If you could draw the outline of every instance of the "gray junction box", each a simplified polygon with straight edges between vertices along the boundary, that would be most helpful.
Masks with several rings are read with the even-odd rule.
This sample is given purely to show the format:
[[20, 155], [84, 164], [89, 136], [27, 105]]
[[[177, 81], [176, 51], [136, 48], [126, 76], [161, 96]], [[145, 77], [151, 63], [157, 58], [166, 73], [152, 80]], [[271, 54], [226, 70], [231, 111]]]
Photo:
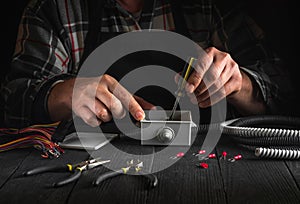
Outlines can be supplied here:
[[186, 146], [190, 146], [192, 141], [191, 142], [191, 138], [192, 127], [196, 126], [192, 119], [190, 111], [176, 111], [174, 115], [174, 119], [170, 120], [168, 119], [172, 111], [156, 110], [152, 110], [150, 111], [146, 111], [146, 118], [141, 121], [141, 145], [167, 145]]

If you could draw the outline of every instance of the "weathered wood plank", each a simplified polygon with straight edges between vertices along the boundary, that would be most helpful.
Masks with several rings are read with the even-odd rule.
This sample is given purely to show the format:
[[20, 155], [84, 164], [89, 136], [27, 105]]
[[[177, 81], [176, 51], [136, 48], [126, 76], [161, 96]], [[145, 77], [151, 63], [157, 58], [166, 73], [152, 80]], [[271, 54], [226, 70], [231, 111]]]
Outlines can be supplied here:
[[228, 203], [300, 203], [300, 192], [298, 187], [285, 164], [284, 160], [265, 159], [257, 158], [253, 152], [237, 146], [234, 142], [227, 138], [221, 141], [217, 149], [218, 155], [221, 155], [222, 151], [226, 151], [228, 154], [227, 158], [233, 157], [233, 156], [241, 153], [243, 157], [242, 159], [232, 163], [225, 160], [220, 160], [219, 163], [224, 181], [224, 185], [227, 196]]
[[[60, 157], [56, 159], [45, 159], [41, 158], [40, 153], [36, 151], [31, 152], [31, 154], [26, 157], [14, 174], [5, 184], [1, 189], [0, 203], [65, 203], [68, 198], [71, 191], [76, 182], [69, 184], [65, 186], [60, 188], [54, 188], [49, 186], [59, 180], [70, 176], [70, 172], [58, 173], [46, 173], [38, 175], [27, 177], [22, 176], [23, 172], [36, 167], [48, 165], [64, 165], [68, 163], [76, 163], [86, 159], [89, 155], [84, 151], [80, 151], [66, 150], [64, 154]], [[21, 152], [18, 152], [20, 156], [21, 156]], [[8, 155], [9, 157], [12, 155]]]
[[[0, 154], [1, 163], [0, 176], [2, 184], [0, 191], [0, 203], [80, 203], [84, 202], [99, 203], [206, 203], [300, 203], [300, 192], [297, 182], [299, 178], [299, 161], [285, 161], [256, 158], [253, 153], [239, 147], [227, 138], [222, 138], [217, 147], [215, 152], [219, 158], [223, 150], [228, 153], [227, 159], [237, 154], [242, 154], [243, 159], [233, 163], [215, 158], [204, 161], [209, 165], [208, 169], [199, 168], [195, 164], [199, 162], [193, 154], [201, 148], [201, 139], [197, 140], [183, 158], [177, 159], [175, 163], [164, 170], [157, 172], [156, 171], [166, 159], [170, 159], [180, 148], [171, 154], [165, 154], [158, 156], [144, 158], [145, 170], [153, 170], [158, 177], [159, 182], [157, 187], [152, 189], [148, 188], [146, 179], [140, 176], [119, 176], [105, 181], [98, 186], [91, 185], [98, 176], [112, 168], [118, 168], [126, 166], [126, 161], [132, 159], [132, 155], [113, 151], [106, 146], [93, 154], [104, 159], [109, 159], [113, 161], [106, 167], [99, 167], [83, 173], [78, 181], [59, 188], [52, 188], [46, 187], [54, 182], [67, 177], [69, 173], [48, 173], [27, 177], [21, 176], [24, 171], [39, 166], [57, 164], [77, 163], [90, 157], [87, 151], [73, 150], [67, 150], [60, 158], [50, 160], [41, 158], [38, 151], [21, 150], [8, 152]], [[115, 147], [128, 153], [133, 153], [137, 155], [151, 155], [154, 151], [158, 152], [163, 151], [164, 147], [140, 146], [138, 141], [128, 140], [113, 141]]]
[[[142, 155], [151, 154], [153, 151], [153, 147], [141, 147], [137, 141], [128, 140], [122, 140], [113, 142], [114, 146], [122, 151], [115, 152], [110, 146], [106, 146], [94, 153], [104, 159], [110, 159], [111, 161], [107, 168], [102, 167], [94, 169], [86, 173], [84, 178], [80, 179], [73, 190], [68, 202], [71, 203], [80, 203], [88, 201], [88, 202], [93, 203], [145, 203], [147, 199], [148, 190], [147, 179], [141, 176], [133, 175], [121, 175], [104, 181], [98, 186], [93, 186], [92, 184], [101, 174], [110, 170], [110, 168], [115, 169], [119, 169], [128, 165], [125, 163], [135, 157], [129, 154]], [[151, 157], [143, 160], [145, 170], [151, 168]], [[127, 155], [123, 152], [129, 153]]]
[[285, 161], [285, 162], [292, 176], [297, 184], [299, 190], [300, 188], [300, 160], [290, 160]]
[[[187, 151], [184, 157], [178, 160], [175, 164], [164, 170], [157, 173], [157, 174], [160, 179], [160, 183], [159, 187], [149, 194], [149, 198], [146, 203], [226, 203], [226, 197], [222, 185], [222, 180], [219, 169], [217, 159], [211, 159], [203, 161], [209, 165], [208, 169], [201, 168], [195, 165], [199, 164], [199, 160], [193, 154], [198, 152], [201, 148], [202, 144], [202, 140], [199, 135], [189, 151]], [[164, 161], [164, 159], [155, 157], [154, 168], [164, 164], [159, 163]], [[164, 155], [168, 158], [173, 155]]]
[[2, 187], [5, 183], [6, 183], [15, 172], [21, 164], [26, 157], [31, 153], [32, 149], [17, 149], [19, 150], [14, 150], [3, 152], [0, 153], [1, 168], [0, 169], [0, 192]]

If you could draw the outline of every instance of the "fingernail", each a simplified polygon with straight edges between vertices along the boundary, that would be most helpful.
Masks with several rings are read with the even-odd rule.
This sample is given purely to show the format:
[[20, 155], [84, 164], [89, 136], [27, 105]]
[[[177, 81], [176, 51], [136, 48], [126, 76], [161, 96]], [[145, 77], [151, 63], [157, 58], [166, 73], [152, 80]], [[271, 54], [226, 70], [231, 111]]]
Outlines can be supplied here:
[[194, 89], [194, 85], [190, 84], [189, 83], [186, 87], [186, 91], [189, 93], [193, 93]]
[[135, 114], [136, 118], [136, 119], [140, 120], [144, 119], [144, 113], [140, 111], [139, 111]]

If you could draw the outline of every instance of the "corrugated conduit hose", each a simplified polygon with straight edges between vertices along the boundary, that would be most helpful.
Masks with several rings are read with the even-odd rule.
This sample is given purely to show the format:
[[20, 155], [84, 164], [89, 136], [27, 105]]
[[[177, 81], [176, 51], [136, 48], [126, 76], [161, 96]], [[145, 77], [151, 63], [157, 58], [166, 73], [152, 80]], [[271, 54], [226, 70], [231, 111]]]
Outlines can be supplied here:
[[239, 118], [228, 121], [221, 123], [221, 128], [224, 134], [232, 136], [238, 143], [245, 147], [254, 151], [257, 157], [271, 158], [282, 159], [300, 159], [300, 118], [296, 117], [287, 116], [267, 115], [260, 115], [258, 116], [252, 116]]

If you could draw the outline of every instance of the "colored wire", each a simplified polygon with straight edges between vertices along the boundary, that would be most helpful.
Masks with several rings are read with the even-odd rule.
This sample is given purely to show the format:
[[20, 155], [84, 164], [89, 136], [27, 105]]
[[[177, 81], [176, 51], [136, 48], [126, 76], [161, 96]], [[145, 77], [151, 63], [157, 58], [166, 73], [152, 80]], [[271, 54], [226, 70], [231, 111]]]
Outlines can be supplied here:
[[33, 147], [41, 151], [41, 156], [44, 158], [49, 158], [58, 157], [64, 152], [62, 148], [60, 148], [58, 144], [54, 143], [51, 139], [51, 137], [55, 131], [57, 126], [59, 122], [58, 123], [46, 124], [40, 124], [34, 125], [20, 129], [12, 128], [0, 128], [0, 152], [8, 151], [19, 148], [26, 148]]

